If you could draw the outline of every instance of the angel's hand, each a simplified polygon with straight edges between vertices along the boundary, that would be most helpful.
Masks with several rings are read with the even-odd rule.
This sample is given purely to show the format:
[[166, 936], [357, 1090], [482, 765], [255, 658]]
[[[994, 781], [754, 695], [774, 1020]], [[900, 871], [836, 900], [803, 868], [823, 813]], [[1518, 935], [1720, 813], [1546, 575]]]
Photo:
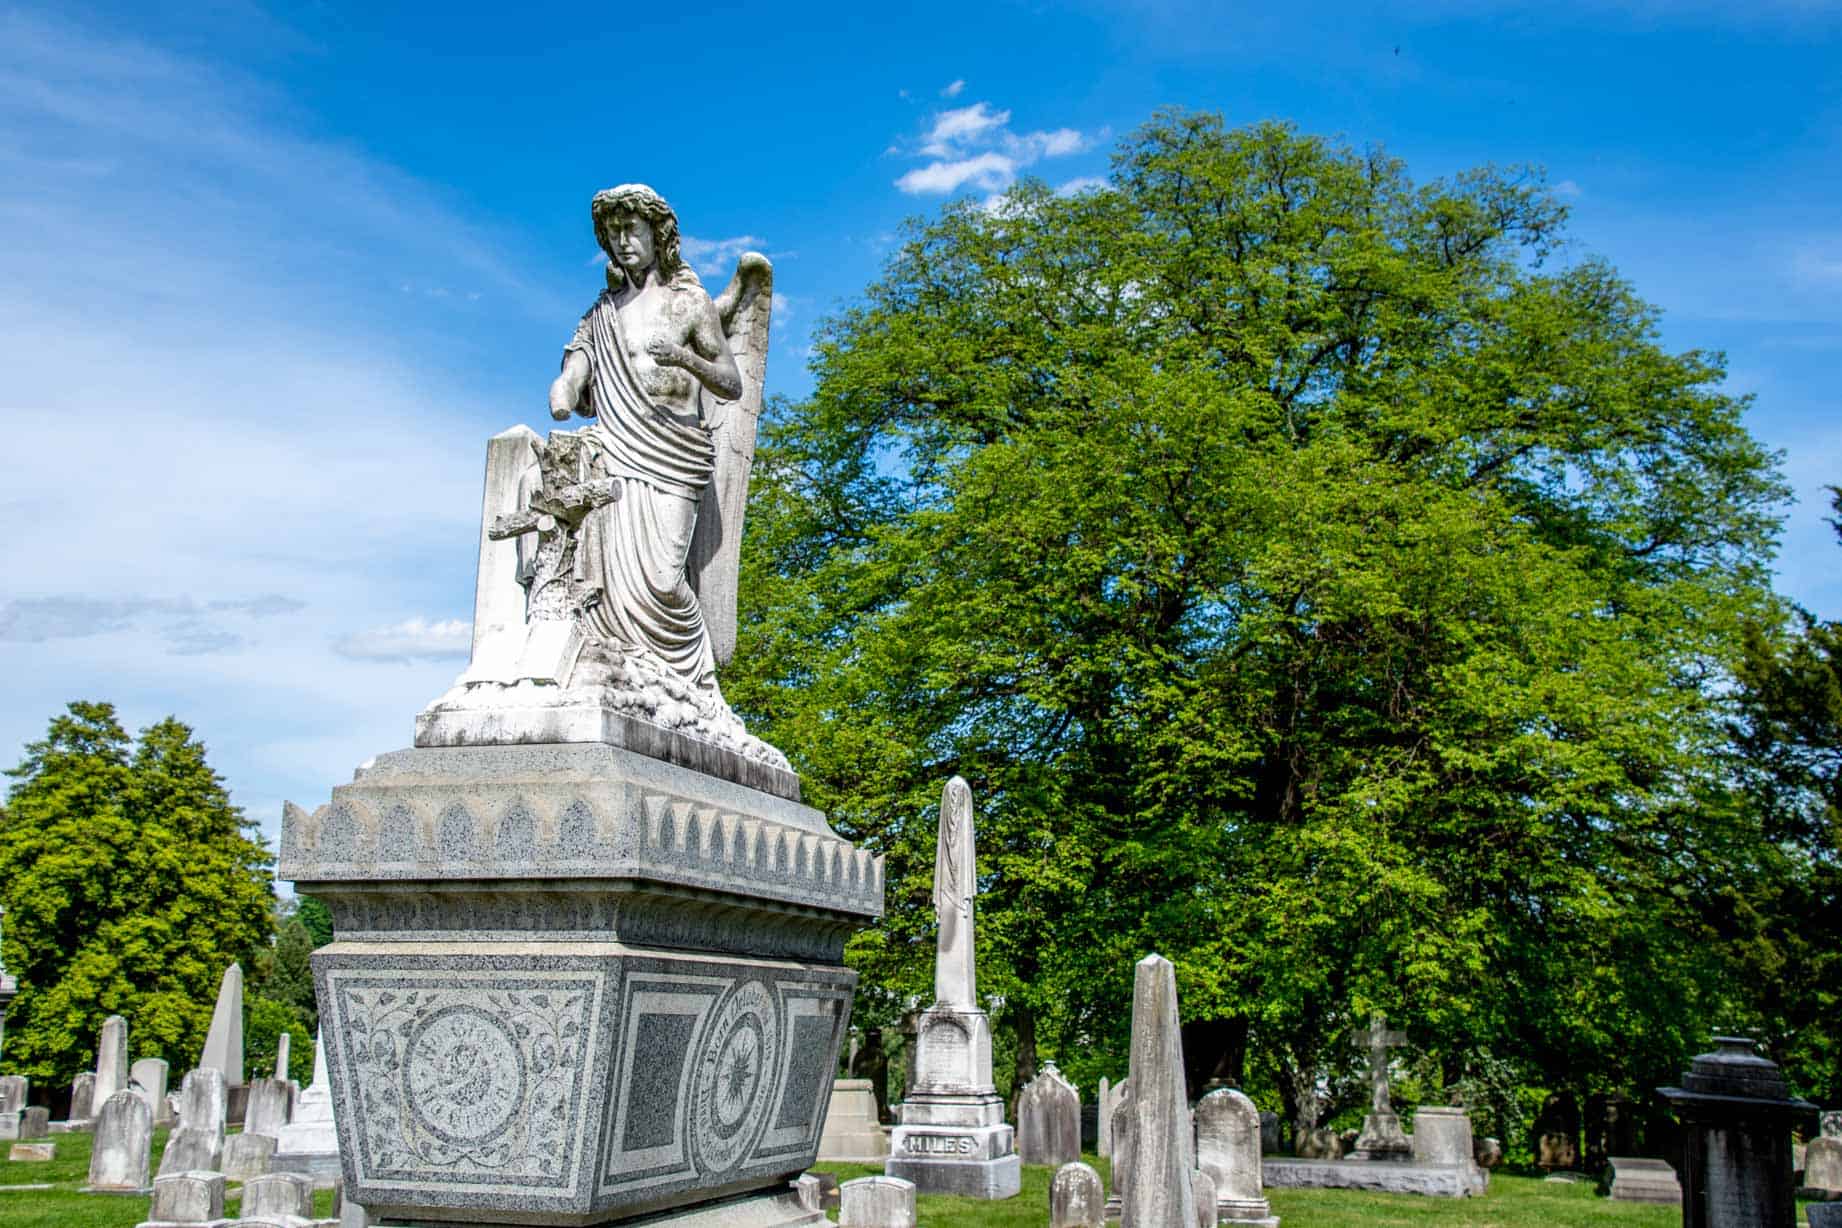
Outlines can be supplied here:
[[662, 337], [655, 337], [647, 342], [646, 347], [648, 353], [658, 365], [683, 368], [688, 365], [689, 354], [685, 348]]

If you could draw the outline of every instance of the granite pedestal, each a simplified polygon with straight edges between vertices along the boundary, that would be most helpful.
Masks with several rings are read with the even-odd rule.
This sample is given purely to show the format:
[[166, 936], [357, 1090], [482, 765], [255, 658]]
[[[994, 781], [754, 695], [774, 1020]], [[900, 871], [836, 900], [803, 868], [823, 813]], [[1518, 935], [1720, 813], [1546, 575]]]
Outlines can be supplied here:
[[312, 956], [347, 1197], [380, 1222], [589, 1225], [644, 1216], [690, 1224], [723, 1199], [720, 1223], [802, 1224], [812, 1217], [787, 1195], [787, 1180], [812, 1164], [857, 976], [842, 965], [844, 938], [882, 912], [882, 862], [834, 835], [819, 812], [791, 798], [613, 745], [579, 743], [418, 748], [379, 756], [312, 815], [290, 805], [284, 814], [279, 875], [329, 904], [338, 939]]

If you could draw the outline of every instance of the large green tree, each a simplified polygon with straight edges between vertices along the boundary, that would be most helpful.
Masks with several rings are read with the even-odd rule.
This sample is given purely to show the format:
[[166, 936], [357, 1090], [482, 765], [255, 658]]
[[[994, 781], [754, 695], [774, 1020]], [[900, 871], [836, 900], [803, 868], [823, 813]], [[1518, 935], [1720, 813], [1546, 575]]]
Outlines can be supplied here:
[[203, 1043], [222, 972], [234, 960], [250, 968], [272, 932], [270, 856], [207, 762], [204, 747], [183, 723], [168, 717], [129, 739], [109, 704], [78, 702], [52, 721], [44, 739], [29, 744], [0, 813], [0, 900], [5, 903], [4, 962], [22, 986], [7, 1020], [6, 1069], [57, 1083], [92, 1065], [100, 1024], [112, 1013], [127, 1017], [135, 1057], [159, 1055], [183, 1070], [195, 1059]]
[[1732, 993], [1696, 895], [1748, 834], [1699, 803], [1718, 783], [1729, 680], [1747, 620], [1761, 613], [1782, 483], [1723, 384], [1721, 356], [1663, 348], [1654, 311], [1611, 267], [1566, 248], [1566, 211], [1537, 173], [1486, 169], [1421, 184], [1398, 161], [1270, 124], [1232, 130], [1213, 115], [1161, 113], [1119, 148], [1107, 188], [1066, 198], [1028, 182], [988, 207], [962, 202], [915, 226], [864, 299], [818, 331], [812, 396], [774, 411], [760, 447], [744, 546], [743, 640], [725, 690], [798, 763], [811, 795], [846, 833], [887, 854], [889, 919], [850, 952], [869, 982], [899, 998], [928, 996], [935, 799], [946, 775], [965, 774], [979, 796], [981, 985], [1000, 998], [1022, 1077], [1046, 1051], [1079, 1074], [1122, 1073], [1132, 961], [1153, 948], [1177, 961], [1185, 1015], [1217, 1052], [1191, 1056], [1193, 1076], [1266, 1077], [1296, 1115], [1312, 1120], [1349, 1057], [1345, 1032], [1376, 1008], [1410, 1028], [1455, 1082], [1500, 1052], [1579, 1089], [1638, 1084], [1676, 1065]]

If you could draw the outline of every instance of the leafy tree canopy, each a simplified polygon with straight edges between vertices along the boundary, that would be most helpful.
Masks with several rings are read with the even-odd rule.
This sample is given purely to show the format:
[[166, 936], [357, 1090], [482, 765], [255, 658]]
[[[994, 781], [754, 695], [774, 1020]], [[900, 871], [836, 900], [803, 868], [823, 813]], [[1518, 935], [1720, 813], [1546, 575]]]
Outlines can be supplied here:
[[1663, 348], [1654, 310], [1602, 260], [1566, 257], [1565, 210], [1537, 173], [1489, 168], [1417, 183], [1400, 161], [1267, 124], [1232, 130], [1213, 115], [1161, 113], [1119, 148], [1107, 189], [1064, 198], [1028, 182], [986, 207], [961, 202], [914, 226], [876, 285], [817, 334], [812, 396], [774, 409], [758, 452], [744, 549], [743, 644], [725, 691], [795, 763], [839, 829], [888, 855], [888, 920], [855, 940], [850, 957], [879, 991], [924, 1002], [930, 986], [935, 805], [944, 778], [963, 773], [979, 797], [981, 983], [1018, 1037], [1018, 1075], [1050, 1052], [1079, 1078], [1123, 1074], [1132, 963], [1153, 948], [1177, 961], [1186, 1020], [1218, 1024], [1221, 1072], [1243, 1080], [1239, 1054], [1303, 1117], [1351, 1058], [1346, 1032], [1381, 1008], [1461, 1079], [1481, 1054], [1514, 1054], [1589, 1091], [1670, 1076], [1742, 992], [1718, 956], [1707, 891], [1757, 846], [1743, 815], [1703, 803], [1721, 779], [1731, 680], [1747, 623], [1768, 609], [1767, 567], [1785, 487], [1723, 386], [1722, 356]]
[[132, 741], [107, 703], [78, 702], [52, 721], [44, 739], [28, 744], [0, 815], [0, 900], [5, 904], [4, 963], [20, 982], [20, 994], [7, 1014], [6, 1069], [58, 1084], [93, 1066], [100, 1025], [112, 1013], [127, 1017], [134, 1056], [159, 1056], [186, 1070], [201, 1050], [222, 973], [233, 960], [251, 966], [271, 931], [270, 855], [206, 761], [205, 749], [188, 727], [171, 717], [151, 725]]

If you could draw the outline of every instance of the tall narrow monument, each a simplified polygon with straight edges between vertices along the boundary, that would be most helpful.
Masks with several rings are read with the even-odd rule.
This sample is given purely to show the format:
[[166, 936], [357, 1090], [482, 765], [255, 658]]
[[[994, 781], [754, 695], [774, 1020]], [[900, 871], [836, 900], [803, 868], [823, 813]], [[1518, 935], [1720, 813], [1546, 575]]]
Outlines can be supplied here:
[[1378, 1013], [1372, 1016], [1368, 1027], [1353, 1034], [1351, 1043], [1368, 1055], [1371, 1090], [1371, 1108], [1356, 1143], [1355, 1157], [1364, 1160], [1404, 1161], [1412, 1159], [1412, 1146], [1391, 1104], [1388, 1049], [1407, 1044], [1406, 1033], [1386, 1028], [1385, 1016]]
[[938, 919], [935, 1002], [919, 1020], [915, 1077], [899, 1110], [885, 1172], [911, 1180], [923, 1193], [950, 1193], [989, 1199], [1008, 1198], [1020, 1191], [1021, 1169], [1012, 1127], [1004, 1121], [1004, 1106], [992, 1078], [991, 1031], [988, 1016], [979, 1008], [976, 988], [973, 919], [977, 881], [972, 798], [967, 782], [957, 776], [946, 784], [940, 808], [934, 896]]
[[413, 748], [377, 755], [315, 812], [285, 808], [278, 874], [328, 903], [337, 939], [312, 956], [345, 1196], [377, 1221], [590, 1226], [644, 1215], [651, 1225], [732, 1224], [763, 1228], [824, 1223], [788, 1183], [812, 1163], [857, 977], [841, 961], [847, 936], [882, 913], [882, 862], [834, 834], [779, 751], [750, 734], [724, 701], [717, 677], [734, 649], [738, 550], [767, 350], [773, 274], [765, 257], [745, 253], [728, 288], [712, 301], [680, 254], [677, 216], [651, 188], [630, 184], [595, 194], [589, 214], [607, 260], [607, 285], [569, 337], [548, 401], [552, 417], [589, 422], [542, 438], [520, 424], [488, 442], [471, 663], [453, 687], [418, 716]]

